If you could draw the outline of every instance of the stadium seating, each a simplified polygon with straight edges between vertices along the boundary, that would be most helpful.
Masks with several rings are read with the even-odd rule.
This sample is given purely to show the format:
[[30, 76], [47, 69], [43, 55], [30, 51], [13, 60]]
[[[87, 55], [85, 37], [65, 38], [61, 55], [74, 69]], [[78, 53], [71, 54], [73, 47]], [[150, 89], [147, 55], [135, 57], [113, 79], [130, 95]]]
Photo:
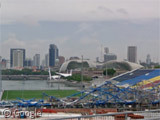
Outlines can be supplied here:
[[132, 72], [130, 72], [128, 73], [113, 79], [114, 80], [118, 81], [119, 82], [126, 81], [124, 80], [132, 79], [138, 76], [140, 76], [151, 72], [154, 70], [144, 70], [138, 69], [140, 70], [136, 70]]
[[138, 84], [136, 83], [140, 83], [142, 84], [143, 82], [147, 82], [145, 83], [148, 84], [152, 82], [153, 84], [153, 82], [158, 83], [160, 74], [160, 69], [150, 70], [144, 70], [138, 69], [140, 70], [136, 70], [132, 72], [127, 73], [121, 76], [115, 78], [112, 80], [115, 80], [119, 82], [117, 85], [123, 85], [127, 84], [131, 86]]

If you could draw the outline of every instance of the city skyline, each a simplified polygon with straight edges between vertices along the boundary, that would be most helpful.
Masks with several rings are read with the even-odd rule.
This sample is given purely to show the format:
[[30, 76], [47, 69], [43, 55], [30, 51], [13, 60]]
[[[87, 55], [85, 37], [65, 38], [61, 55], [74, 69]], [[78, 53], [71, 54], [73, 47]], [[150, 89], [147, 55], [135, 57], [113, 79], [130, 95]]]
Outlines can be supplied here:
[[[104, 62], [104, 55], [106, 54], [105, 49], [107, 47], [103, 47], [102, 49], [101, 47], [101, 54], [100, 52], [101, 56], [100, 54], [98, 58], [101, 62]], [[115, 59], [121, 61], [127, 61], [125, 60], [129, 61], [128, 58], [128, 47], [129, 47], [131, 46], [127, 46], [126, 54], [126, 58], [122, 59], [123, 60], [118, 59], [118, 57]], [[40, 53], [33, 53], [33, 56], [26, 56], [26, 60], [29, 59], [34, 61], [34, 56], [37, 54], [39, 54], [41, 57], [41, 54]], [[46, 60], [46, 55], [50, 54], [48, 52], [47, 54], [48, 50], [43, 57], [42, 57], [40, 61], [40, 66], [44, 60], [46, 62], [46, 61], [45, 58]], [[153, 56], [151, 54], [150, 59], [152, 59], [152, 62], [159, 63], [160, 63], [160, 61], [159, 61], [155, 58], [151, 57]], [[146, 56], [148, 56], [148, 53], [143, 60], [136, 58], [137, 59], [137, 63], [142, 62], [146, 62]], [[0, 56], [4, 59], [10, 60], [10, 52], [9, 50], [9, 56], [7, 57], [5, 57], [1, 55]], [[27, 51], [25, 48], [17, 47], [18, 48], [14, 47], [16, 48], [10, 48], [10, 50], [12, 49], [24, 49], [26, 52], [25, 54], [27, 54]], [[69, 55], [66, 59], [70, 59], [70, 57], [73, 57], [73, 55]], [[80, 57], [82, 56], [80, 55], [75, 55], [75, 56]], [[96, 58], [92, 61], [96, 61], [97, 57]], [[87, 55], [85, 59], [89, 59], [91, 58], [87, 58]], [[45, 66], [47, 66], [47, 65], [45, 62]], [[138, 47], [136, 46], [135, 46], [136, 48]], [[118, 54], [115, 55], [118, 56]], [[49, 46], [48, 49], [50, 48]], [[138, 52], [137, 53], [138, 55]]]
[[[9, 52], [10, 48], [22, 48], [26, 49], [28, 58], [32, 58], [36, 53], [41, 53], [42, 60], [47, 52], [48, 54], [48, 44], [56, 44], [59, 49], [59, 54], [68, 58], [71, 56], [79, 56], [84, 55], [85, 58], [89, 58], [93, 60], [97, 57], [101, 58], [101, 44], [104, 47], [109, 47], [111, 51], [117, 55], [118, 60], [127, 59], [127, 46], [137, 46], [137, 60], [145, 61], [147, 53], [151, 55], [151, 59], [155, 62], [160, 62], [160, 55], [159, 29], [159, 16], [158, 7], [159, 3], [158, 0], [140, 0], [131, 0], [130, 2], [126, 0], [121, 0], [118, 2], [115, 0], [111, 1], [107, 0], [89, 0], [86, 2], [83, 0], [79, 0], [75, 1], [71, 0], [65, 1], [56, 1], [47, 0], [44, 2], [41, 0], [39, 2], [35, 0], [32, 3], [26, 0], [11, 0], [15, 2], [8, 0], [1, 2], [1, 8], [0, 14], [2, 19], [1, 23], [1, 48], [0, 55], [5, 58], [9, 60]], [[35, 7], [36, 11], [32, 12]]]

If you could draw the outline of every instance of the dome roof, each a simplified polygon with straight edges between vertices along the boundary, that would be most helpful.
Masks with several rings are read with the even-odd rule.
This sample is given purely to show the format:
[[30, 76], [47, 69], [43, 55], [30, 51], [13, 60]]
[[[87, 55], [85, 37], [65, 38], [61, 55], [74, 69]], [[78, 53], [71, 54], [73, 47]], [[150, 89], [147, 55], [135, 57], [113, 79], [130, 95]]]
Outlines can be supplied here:
[[[69, 60], [63, 63], [60, 69], [60, 72], [64, 72], [68, 70], [75, 69], [80, 69], [81, 67], [82, 60], [76, 60], [78, 59], [74, 60]], [[96, 63], [93, 62], [89, 60], [83, 60], [83, 67], [86, 68], [96, 68]]]
[[106, 63], [103, 64], [103, 68], [108, 67], [106, 68], [111, 68], [125, 70], [132, 70], [141, 68], [144, 67], [138, 64], [126, 61], [121, 61], [113, 60], [111, 61], [110, 61]]

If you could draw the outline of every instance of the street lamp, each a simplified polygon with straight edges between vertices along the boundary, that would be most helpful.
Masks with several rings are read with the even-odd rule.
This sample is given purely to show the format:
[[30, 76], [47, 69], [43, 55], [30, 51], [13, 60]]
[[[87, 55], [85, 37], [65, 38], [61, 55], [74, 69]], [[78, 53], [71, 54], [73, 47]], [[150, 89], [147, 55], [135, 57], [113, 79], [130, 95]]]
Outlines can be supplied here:
[[82, 57], [81, 70], [81, 88], [83, 91], [83, 55], [80, 57]]

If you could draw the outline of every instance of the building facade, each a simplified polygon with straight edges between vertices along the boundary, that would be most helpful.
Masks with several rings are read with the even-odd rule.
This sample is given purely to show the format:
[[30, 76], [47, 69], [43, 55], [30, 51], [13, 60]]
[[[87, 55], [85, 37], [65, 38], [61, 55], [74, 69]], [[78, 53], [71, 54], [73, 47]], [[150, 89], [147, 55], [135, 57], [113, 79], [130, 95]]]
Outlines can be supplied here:
[[22, 67], [24, 67], [25, 61], [25, 49], [10, 49], [10, 64], [11, 68]]
[[146, 60], [146, 64], [149, 65], [151, 64], [151, 58], [149, 54], [148, 53]]
[[117, 55], [113, 54], [114, 53], [109, 53], [109, 48], [105, 47], [104, 50], [105, 54], [104, 52], [104, 62], [107, 62], [113, 60], [117, 60]]
[[25, 60], [25, 67], [32, 67], [33, 65], [33, 60], [29, 58]]
[[129, 62], [137, 63], [137, 47], [135, 46], [128, 46], [128, 56], [127, 57]]
[[64, 56], [60, 56], [58, 57], [59, 59], [59, 65], [61, 66], [65, 61], [65, 57]]
[[44, 66], [47, 67], [49, 66], [49, 54], [46, 54], [45, 57]]
[[50, 44], [49, 53], [49, 66], [51, 67], [55, 67], [56, 63], [56, 59], [57, 60], [59, 55], [59, 51], [56, 45], [54, 44]]
[[35, 54], [33, 58], [33, 66], [35, 66], [39, 68], [40, 68], [40, 54]]
[[104, 57], [104, 62], [107, 62], [113, 60], [117, 60], [117, 56], [116, 55], [112, 53], [107, 53], [109, 54], [105, 54]]

